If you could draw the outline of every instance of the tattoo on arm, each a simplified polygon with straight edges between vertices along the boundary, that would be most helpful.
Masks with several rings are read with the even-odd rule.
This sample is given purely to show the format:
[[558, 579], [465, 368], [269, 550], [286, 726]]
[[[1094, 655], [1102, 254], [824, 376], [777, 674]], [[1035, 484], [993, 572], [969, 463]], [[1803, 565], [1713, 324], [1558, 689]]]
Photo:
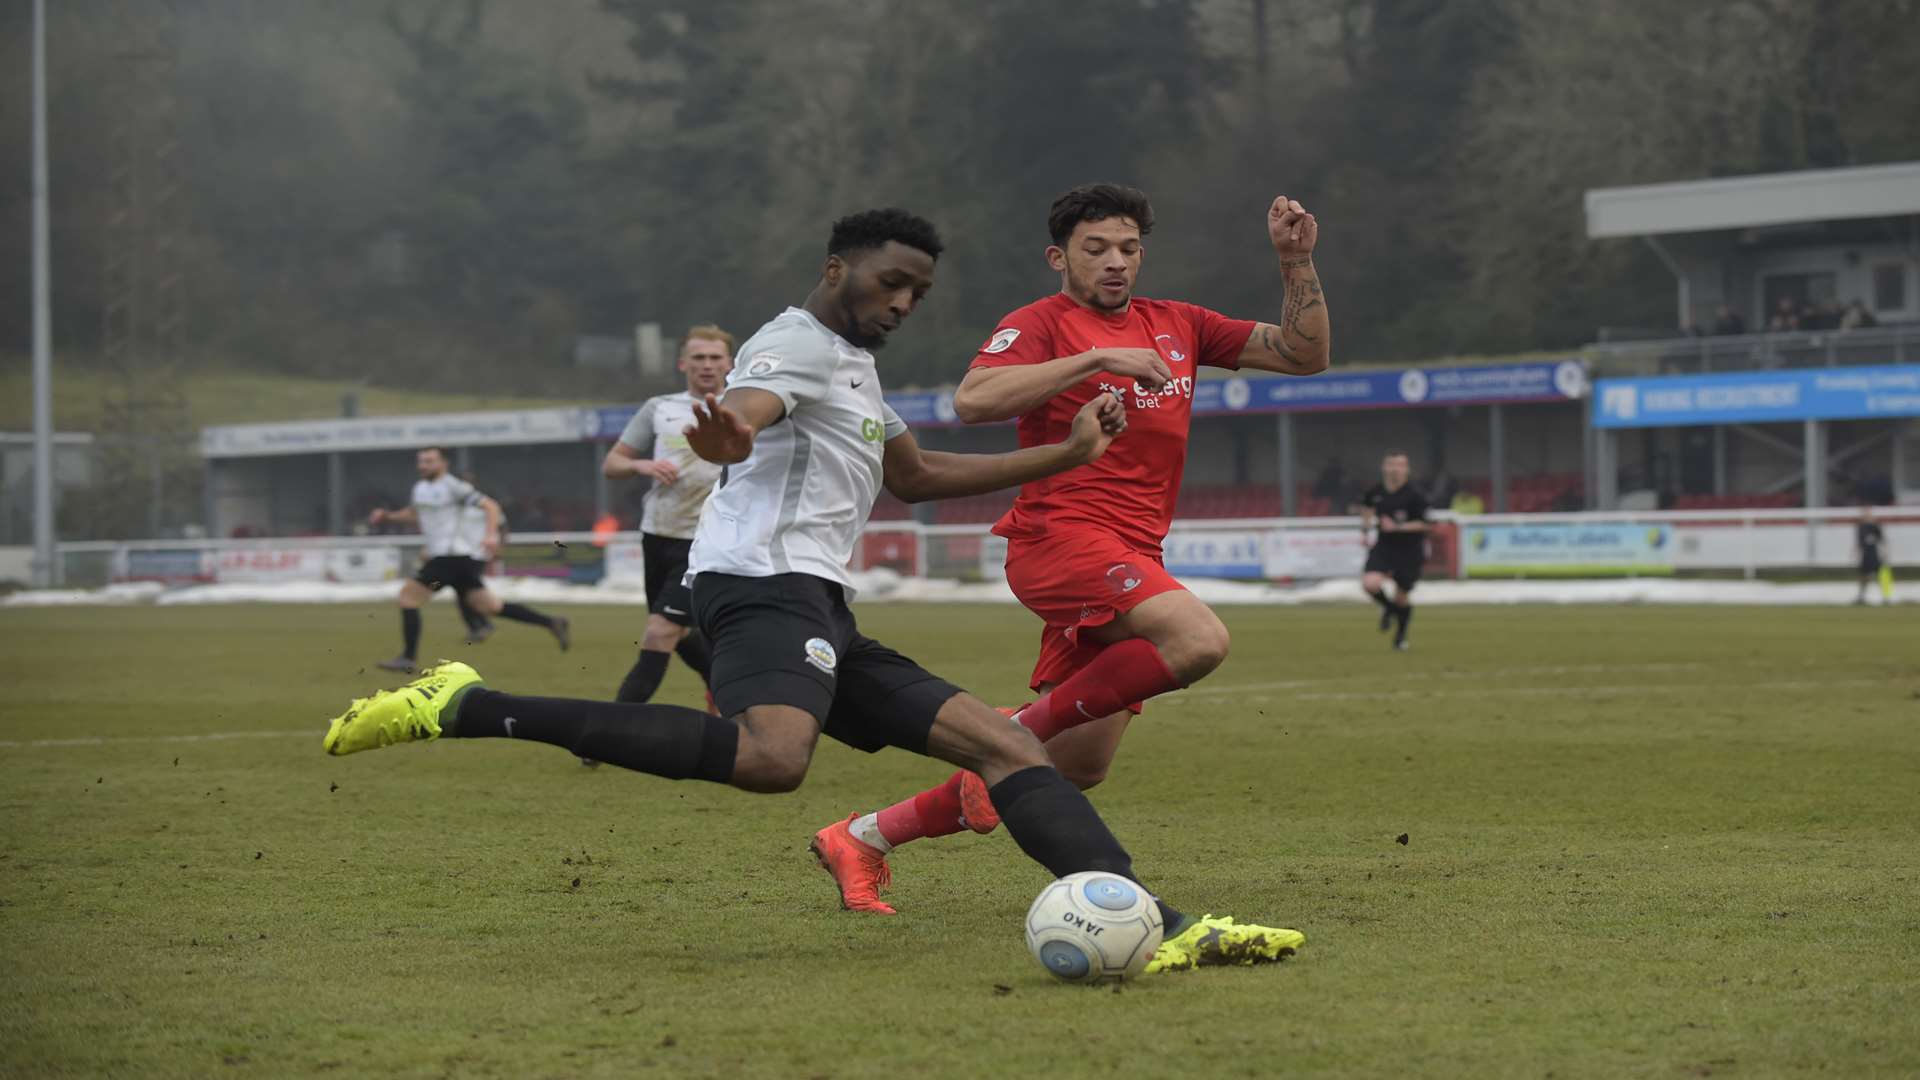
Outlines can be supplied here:
[[1283, 341], [1280, 327], [1260, 323], [1255, 330], [1254, 337], [1262, 349], [1280, 358], [1293, 370], [1309, 370], [1311, 366], [1300, 359]]
[[1277, 324], [1257, 323], [1243, 351], [1243, 361], [1265, 369], [1301, 375], [1317, 374], [1328, 366], [1328, 320], [1321, 285], [1309, 257], [1282, 259], [1284, 286], [1283, 312]]
[[1282, 327], [1303, 341], [1309, 343], [1318, 342], [1318, 336], [1307, 333], [1301, 326], [1302, 319], [1309, 311], [1322, 306], [1322, 290], [1316, 276], [1310, 275], [1288, 276], [1282, 322]]

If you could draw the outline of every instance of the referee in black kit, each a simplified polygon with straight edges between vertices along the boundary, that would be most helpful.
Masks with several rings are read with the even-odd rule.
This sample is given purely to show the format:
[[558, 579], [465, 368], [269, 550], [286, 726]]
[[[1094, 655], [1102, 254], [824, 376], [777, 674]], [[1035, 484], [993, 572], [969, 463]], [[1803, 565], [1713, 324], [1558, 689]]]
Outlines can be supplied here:
[[[1425, 557], [1425, 538], [1430, 528], [1427, 499], [1409, 484], [1410, 462], [1405, 452], [1395, 451], [1386, 454], [1381, 465], [1382, 480], [1364, 493], [1361, 500], [1362, 527], [1376, 535], [1363, 570], [1362, 587], [1381, 608], [1380, 632], [1395, 627], [1394, 649], [1408, 650], [1408, 629], [1412, 613], [1412, 593], [1419, 580]], [[1389, 599], [1384, 586], [1390, 578], [1395, 587], [1395, 596]]]

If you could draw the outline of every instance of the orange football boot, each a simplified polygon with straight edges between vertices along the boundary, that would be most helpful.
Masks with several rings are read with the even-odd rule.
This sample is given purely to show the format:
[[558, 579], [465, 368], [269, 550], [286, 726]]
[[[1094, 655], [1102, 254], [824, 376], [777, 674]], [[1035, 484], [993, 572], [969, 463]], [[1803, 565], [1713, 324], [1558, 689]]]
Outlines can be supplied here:
[[890, 869], [882, 852], [854, 837], [849, 827], [856, 815], [850, 815], [846, 820], [837, 822], [818, 831], [810, 844], [810, 849], [820, 866], [834, 878], [844, 909], [884, 915], [895, 915], [895, 909], [880, 900], [877, 893], [891, 885]]

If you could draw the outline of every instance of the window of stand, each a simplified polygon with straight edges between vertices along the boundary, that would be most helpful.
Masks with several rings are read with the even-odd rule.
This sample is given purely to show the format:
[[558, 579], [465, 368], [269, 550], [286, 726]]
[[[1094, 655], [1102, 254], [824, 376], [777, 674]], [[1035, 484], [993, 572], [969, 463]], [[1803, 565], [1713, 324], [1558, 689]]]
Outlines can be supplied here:
[[1905, 313], [1907, 309], [1907, 268], [1905, 263], [1882, 263], [1874, 267], [1872, 277], [1873, 306], [1876, 313], [1891, 314]]

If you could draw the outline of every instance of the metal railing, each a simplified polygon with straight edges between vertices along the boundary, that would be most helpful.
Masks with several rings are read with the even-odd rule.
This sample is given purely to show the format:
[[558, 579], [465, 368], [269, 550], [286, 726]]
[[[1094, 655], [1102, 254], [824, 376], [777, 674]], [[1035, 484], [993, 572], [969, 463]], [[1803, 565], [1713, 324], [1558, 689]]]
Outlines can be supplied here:
[[1595, 343], [1583, 349], [1593, 375], [1598, 377], [1643, 375], [1698, 374], [1790, 368], [1899, 364], [1920, 361], [1920, 323], [1857, 329], [1694, 337]]
[[[1750, 579], [1763, 570], [1834, 568], [1850, 565], [1856, 509], [1759, 509], [1458, 515], [1442, 512], [1435, 517], [1464, 531], [1479, 526], [1659, 526], [1671, 531], [1670, 564], [1679, 571], [1737, 572]], [[190, 572], [127, 572], [130, 565], [162, 566], [165, 560], [129, 557], [174, 553], [184, 557], [203, 556], [200, 567], [215, 567], [225, 553], [396, 552], [398, 573], [410, 572], [422, 540], [417, 536], [391, 536], [69, 542], [58, 546], [66, 587], [93, 587], [128, 578], [177, 578], [184, 585]], [[988, 523], [931, 525], [902, 521], [872, 523], [861, 540], [855, 566], [886, 565], [921, 578], [974, 579], [989, 575], [998, 554]], [[1168, 543], [1171, 563], [1183, 540], [1208, 536], [1258, 536], [1262, 547], [1287, 546], [1289, 537], [1337, 534], [1358, 535], [1360, 519], [1352, 517], [1176, 520]], [[1875, 515], [1887, 530], [1893, 557], [1906, 565], [1920, 559], [1920, 507], [1887, 507]], [[589, 550], [611, 543], [637, 545], [638, 532], [599, 536], [585, 532], [515, 534], [512, 547], [524, 553], [541, 548]], [[891, 555], [878, 545], [899, 544]]]

